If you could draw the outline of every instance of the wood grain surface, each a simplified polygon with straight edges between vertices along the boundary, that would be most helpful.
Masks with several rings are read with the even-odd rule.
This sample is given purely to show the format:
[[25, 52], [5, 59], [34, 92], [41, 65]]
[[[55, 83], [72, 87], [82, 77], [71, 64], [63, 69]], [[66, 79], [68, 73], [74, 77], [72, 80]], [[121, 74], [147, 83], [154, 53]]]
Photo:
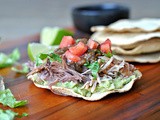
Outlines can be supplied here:
[[[24, 100], [22, 99], [28, 100], [28, 104], [23, 107], [12, 109], [16, 112], [22, 113], [25, 112], [30, 116], [19, 119], [33, 120], [37, 120], [41, 119], [48, 120], [80, 120], [78, 119], [87, 120], [131, 120], [135, 119], [150, 120], [160, 120], [160, 63], [150, 64], [144, 64], [132, 63], [142, 72], [143, 76], [141, 79], [136, 81], [132, 89], [125, 93], [118, 93], [112, 94], [99, 101], [92, 102], [86, 101], [82, 99], [64, 96], [55, 95], [51, 91], [35, 87], [31, 81], [26, 79], [26, 74], [18, 74], [12, 71], [11, 71], [10, 67], [2, 69], [0, 69], [0, 75], [4, 77], [4, 80], [6, 88], [10, 88], [15, 97], [19, 100]], [[27, 54], [27, 44], [30, 42], [39, 42], [39, 34], [27, 37], [21, 39], [8, 42], [4, 42], [0, 43], [0, 52], [10, 53], [15, 47], [19, 48], [22, 56], [20, 62], [25, 62], [29, 60]], [[5, 109], [10, 109], [9, 107], [5, 107], [0, 103], [0, 108]]]

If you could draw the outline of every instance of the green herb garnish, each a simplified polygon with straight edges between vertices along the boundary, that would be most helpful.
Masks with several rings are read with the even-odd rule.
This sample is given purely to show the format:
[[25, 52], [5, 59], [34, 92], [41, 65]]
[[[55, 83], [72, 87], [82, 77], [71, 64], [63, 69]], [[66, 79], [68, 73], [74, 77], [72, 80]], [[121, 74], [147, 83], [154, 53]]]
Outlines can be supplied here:
[[106, 53], [108, 54], [104, 53], [103, 53], [106, 57], [110, 58], [114, 55], [110, 52]]
[[44, 62], [41, 58], [37, 57], [36, 58], [35, 62], [36, 66], [38, 66], [44, 63]]
[[3, 53], [0, 53], [0, 68], [8, 67], [9, 66], [13, 65], [16, 61], [20, 59], [20, 53], [18, 49], [17, 48], [13, 50], [11, 54], [7, 55]]
[[20, 115], [17, 113], [11, 110], [4, 110], [0, 109], [0, 120], [14, 120], [15, 117], [21, 118], [22, 117], [28, 116], [28, 114], [26, 113], [22, 113], [22, 115]]
[[11, 89], [8, 89], [4, 90], [0, 90], [0, 103], [1, 103], [5, 106], [10, 106], [8, 107], [14, 108], [23, 106], [27, 104], [27, 100], [17, 101], [10, 90]]
[[16, 115], [16, 117], [20, 118], [28, 116], [28, 113], [22, 113], [21, 115], [17, 114], [19, 115]]
[[97, 74], [100, 68], [99, 63], [96, 61], [92, 63], [87, 62], [83, 65], [90, 69], [92, 74], [95, 79], [97, 78]]
[[19, 114], [11, 110], [4, 110], [0, 109], [0, 120], [13, 120], [15, 117], [16, 116]]
[[60, 56], [56, 54], [52, 53], [49, 55], [52, 60], [55, 61], [62, 62], [62, 60]]
[[47, 54], [41, 53], [40, 53], [38, 57], [36, 59], [36, 66], [38, 66], [44, 63], [44, 60], [48, 58], [49, 59], [51, 60], [49, 61], [55, 61], [62, 62], [62, 60], [60, 56], [54, 53]]

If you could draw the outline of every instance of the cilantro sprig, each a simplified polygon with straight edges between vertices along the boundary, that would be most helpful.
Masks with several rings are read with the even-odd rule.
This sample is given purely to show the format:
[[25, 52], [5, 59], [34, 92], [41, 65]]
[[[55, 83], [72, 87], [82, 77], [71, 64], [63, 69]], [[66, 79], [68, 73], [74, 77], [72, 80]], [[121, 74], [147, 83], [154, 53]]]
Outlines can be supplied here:
[[15, 117], [21, 118], [22, 117], [28, 116], [28, 114], [27, 113], [23, 113], [20, 115], [16, 112], [13, 111], [9, 109], [10, 110], [4, 110], [0, 109], [0, 120], [14, 120]]
[[9, 55], [2, 53], [0, 53], [0, 68], [2, 68], [10, 66], [14, 64], [15, 62], [16, 64], [16, 60], [17, 62], [20, 58], [20, 53], [18, 49], [17, 48], [13, 50], [12, 53], [8, 54]]
[[92, 63], [87, 62], [83, 65], [90, 69], [92, 74], [95, 80], [97, 78], [97, 74], [100, 68], [100, 66], [98, 62], [99, 61], [96, 61]]
[[47, 54], [43, 53], [40, 53], [38, 57], [37, 56], [35, 63], [36, 61], [36, 66], [38, 66], [44, 63], [43, 59], [44, 60], [47, 58], [51, 59], [49, 60], [51, 61], [55, 61], [62, 62], [62, 60], [60, 56], [54, 53]]
[[111, 58], [113, 55], [113, 53], [109, 52], [106, 54], [107, 53], [103, 53], [103, 55], [109, 58]]
[[27, 100], [25, 100], [17, 101], [16, 98], [15, 98], [10, 90], [11, 89], [6, 89], [4, 90], [0, 90], [0, 103], [1, 103], [5, 106], [10, 106], [8, 107], [14, 108], [23, 106], [27, 104]]
[[[10, 90], [11, 89], [5, 89], [5, 87], [3, 81], [3, 77], [0, 76], [0, 104], [1, 102], [4, 106], [8, 106], [12, 108], [15, 108], [23, 106], [27, 104], [27, 100], [25, 100], [17, 101], [16, 99]], [[4, 110], [0, 109], [0, 120], [14, 120], [15, 117], [21, 118], [22, 117], [29, 116], [27, 115], [29, 114], [25, 113], [20, 114], [13, 111], [9, 109], [8, 110]]]

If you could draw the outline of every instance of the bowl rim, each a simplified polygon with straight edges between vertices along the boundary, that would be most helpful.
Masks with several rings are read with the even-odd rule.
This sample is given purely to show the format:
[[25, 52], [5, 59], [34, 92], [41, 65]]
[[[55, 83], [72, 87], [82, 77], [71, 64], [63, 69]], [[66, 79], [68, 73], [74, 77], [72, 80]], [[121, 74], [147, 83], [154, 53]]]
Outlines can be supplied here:
[[129, 7], [125, 5], [114, 3], [105, 3], [103, 4], [96, 4], [81, 6], [76, 6], [72, 8], [72, 13], [74, 14], [78, 14], [87, 15], [85, 14], [89, 15], [90, 13], [90, 15], [95, 14], [93, 15], [98, 14], [103, 14], [107, 12], [118, 12], [116, 11], [120, 12], [129, 11]]

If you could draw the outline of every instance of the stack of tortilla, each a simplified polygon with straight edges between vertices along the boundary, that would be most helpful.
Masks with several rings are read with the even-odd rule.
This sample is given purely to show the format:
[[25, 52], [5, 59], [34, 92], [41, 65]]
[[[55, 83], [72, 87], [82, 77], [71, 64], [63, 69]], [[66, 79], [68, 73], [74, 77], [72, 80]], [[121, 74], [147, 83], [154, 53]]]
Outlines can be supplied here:
[[116, 55], [114, 56], [117, 57], [119, 59], [125, 59], [125, 60], [130, 62], [151, 63], [155, 63], [160, 61], [160, 19], [156, 18], [144, 18], [146, 19], [134, 20], [128, 20], [130, 19], [120, 20], [118, 21], [109, 25], [110, 26], [93, 26], [91, 29], [92, 32], [96, 32], [90, 38], [96, 40], [101, 43], [107, 39], [108, 38], [111, 40], [112, 44], [112, 50], [115, 51]]

